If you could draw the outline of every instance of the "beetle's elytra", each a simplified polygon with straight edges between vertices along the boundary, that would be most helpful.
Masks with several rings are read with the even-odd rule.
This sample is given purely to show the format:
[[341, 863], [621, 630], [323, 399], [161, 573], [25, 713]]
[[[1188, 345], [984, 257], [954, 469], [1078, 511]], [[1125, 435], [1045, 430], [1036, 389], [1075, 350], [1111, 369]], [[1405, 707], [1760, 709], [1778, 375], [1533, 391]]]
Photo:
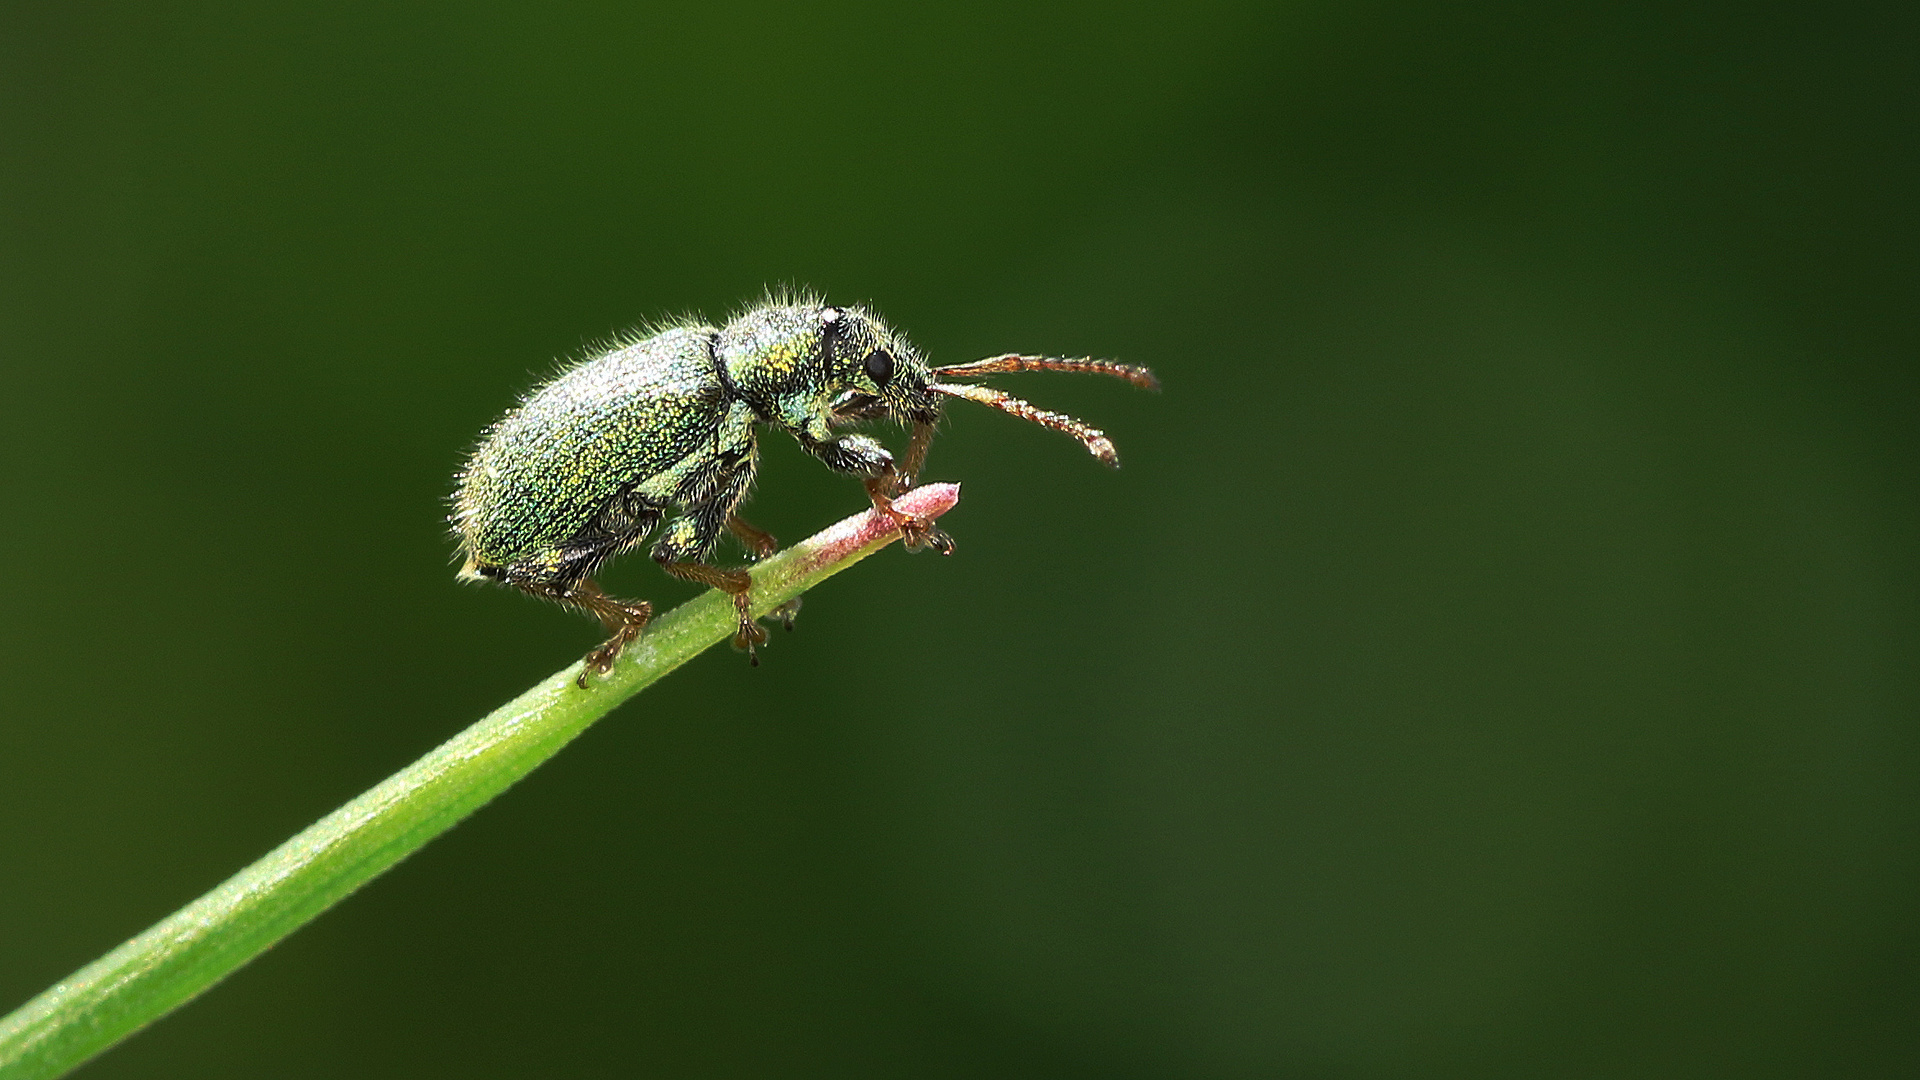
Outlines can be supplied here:
[[[1076, 437], [1102, 462], [1118, 465], [1113, 444], [1095, 428], [988, 387], [965, 381], [996, 373], [1045, 370], [1099, 373], [1157, 389], [1155, 377], [1144, 368], [1098, 360], [1009, 355], [933, 369], [903, 337], [862, 308], [770, 299], [720, 327], [690, 324], [664, 329], [579, 363], [534, 391], [490, 428], [457, 479], [450, 522], [465, 559], [461, 578], [490, 579], [591, 613], [612, 636], [587, 656], [578, 683], [584, 688], [591, 672], [605, 673], [651, 617], [649, 603], [608, 597], [590, 578], [597, 568], [660, 529], [650, 554], [668, 573], [732, 593], [741, 617], [734, 644], [752, 654], [767, 632], [748, 615], [749, 574], [706, 562], [723, 532], [730, 531], [756, 559], [776, 550], [775, 538], [741, 520], [735, 512], [755, 477], [757, 424], [782, 428], [831, 469], [862, 477], [873, 505], [899, 523], [910, 550], [952, 551], [951, 541], [930, 523], [893, 510], [892, 499], [914, 485], [946, 396], [972, 400]], [[872, 437], [839, 432], [848, 424], [887, 418], [912, 428], [900, 463]]]

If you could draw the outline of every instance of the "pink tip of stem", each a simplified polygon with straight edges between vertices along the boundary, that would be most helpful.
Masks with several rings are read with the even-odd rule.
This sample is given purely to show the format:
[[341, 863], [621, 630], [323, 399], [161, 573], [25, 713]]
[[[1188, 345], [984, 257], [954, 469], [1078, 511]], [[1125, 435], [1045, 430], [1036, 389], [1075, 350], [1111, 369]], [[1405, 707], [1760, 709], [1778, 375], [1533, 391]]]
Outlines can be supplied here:
[[[806, 543], [813, 548], [804, 559], [808, 570], [839, 561], [874, 543], [898, 538], [901, 532], [891, 519], [874, 508], [841, 521], [818, 534]], [[958, 502], [960, 485], [955, 483], [930, 483], [912, 489], [893, 500], [895, 510], [929, 521], [937, 518], [953, 508]]]
[[912, 489], [893, 500], [894, 507], [902, 512], [931, 520], [937, 518], [956, 506], [959, 497], [960, 485], [956, 483], [930, 483]]

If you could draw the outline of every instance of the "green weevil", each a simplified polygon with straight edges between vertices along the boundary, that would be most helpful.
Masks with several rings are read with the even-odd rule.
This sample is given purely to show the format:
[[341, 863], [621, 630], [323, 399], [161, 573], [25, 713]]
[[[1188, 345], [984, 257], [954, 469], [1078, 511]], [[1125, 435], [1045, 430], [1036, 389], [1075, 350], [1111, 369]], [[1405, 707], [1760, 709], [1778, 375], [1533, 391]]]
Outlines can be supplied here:
[[[609, 596], [591, 579], [596, 570], [661, 527], [650, 555], [667, 573], [731, 593], [740, 617], [734, 645], [753, 654], [768, 634], [749, 613], [749, 573], [705, 562], [723, 533], [730, 531], [755, 559], [773, 553], [777, 541], [735, 513], [755, 478], [758, 423], [783, 429], [831, 469], [863, 478], [872, 505], [900, 526], [909, 550], [953, 551], [952, 541], [931, 523], [894, 510], [891, 500], [911, 487], [924, 462], [944, 397], [964, 398], [1071, 435], [1105, 464], [1118, 465], [1116, 450], [1103, 432], [1068, 416], [1046, 411], [998, 390], [962, 381], [998, 373], [1043, 370], [1098, 373], [1157, 389], [1155, 377], [1145, 368], [1099, 360], [1005, 355], [959, 365], [932, 368], [906, 339], [864, 308], [770, 297], [717, 328], [688, 322], [619, 343], [537, 387], [486, 432], [458, 477], [450, 522], [464, 560], [460, 578], [496, 581], [598, 617], [611, 636], [587, 655], [578, 682], [584, 689], [592, 672], [604, 674], [649, 621], [651, 604]], [[899, 463], [875, 438], [838, 429], [877, 418], [911, 426], [908, 447]]]

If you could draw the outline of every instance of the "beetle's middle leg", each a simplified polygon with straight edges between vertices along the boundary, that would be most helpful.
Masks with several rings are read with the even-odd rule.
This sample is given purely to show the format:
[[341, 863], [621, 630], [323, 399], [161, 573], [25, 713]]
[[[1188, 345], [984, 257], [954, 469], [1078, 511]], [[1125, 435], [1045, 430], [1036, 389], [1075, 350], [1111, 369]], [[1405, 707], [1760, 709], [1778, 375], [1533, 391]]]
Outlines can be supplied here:
[[738, 629], [732, 641], [733, 647], [748, 652], [750, 664], [758, 666], [756, 647], [769, 641], [768, 631], [753, 618], [750, 611], [751, 576], [745, 570], [728, 570], [701, 562], [661, 562], [663, 570], [674, 576], [718, 589], [731, 595], [738, 615]]
[[[774, 536], [750, 524], [736, 514], [731, 514], [727, 522], [728, 528], [748, 551], [750, 560], [757, 562], [770, 556], [778, 550], [778, 543]], [[780, 619], [786, 630], [791, 631], [802, 602], [798, 596], [768, 612], [768, 617]]]
[[751, 576], [745, 570], [725, 569], [704, 562], [723, 529], [730, 528], [751, 545], [753, 536], [772, 544], [772, 537], [739, 520], [732, 512], [751, 479], [751, 470], [742, 470], [713, 492], [707, 502], [690, 508], [685, 515], [669, 521], [651, 551], [652, 557], [668, 574], [727, 592], [733, 599], [738, 617], [738, 629], [732, 641], [736, 648], [747, 650], [751, 664], [758, 665], [756, 647], [767, 642], [769, 633], [751, 616], [750, 603]]

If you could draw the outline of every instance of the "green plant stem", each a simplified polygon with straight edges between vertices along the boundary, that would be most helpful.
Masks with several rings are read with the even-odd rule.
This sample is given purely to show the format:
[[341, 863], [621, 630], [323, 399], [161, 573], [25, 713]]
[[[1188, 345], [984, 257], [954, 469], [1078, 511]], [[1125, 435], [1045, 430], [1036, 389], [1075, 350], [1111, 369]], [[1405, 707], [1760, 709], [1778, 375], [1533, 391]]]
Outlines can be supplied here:
[[[732, 599], [711, 590], [654, 621], [609, 674], [582, 690], [575, 685], [579, 664], [562, 670], [299, 834], [201, 898], [49, 989], [0, 1021], [0, 1080], [58, 1077], [203, 991], [468, 815], [540, 764], [611, 709], [736, 630]], [[871, 511], [850, 517], [753, 568], [754, 614], [762, 615], [901, 536], [889, 519]], [[900, 510], [932, 519], [957, 502], [958, 485], [938, 484], [915, 488], [895, 502]]]

